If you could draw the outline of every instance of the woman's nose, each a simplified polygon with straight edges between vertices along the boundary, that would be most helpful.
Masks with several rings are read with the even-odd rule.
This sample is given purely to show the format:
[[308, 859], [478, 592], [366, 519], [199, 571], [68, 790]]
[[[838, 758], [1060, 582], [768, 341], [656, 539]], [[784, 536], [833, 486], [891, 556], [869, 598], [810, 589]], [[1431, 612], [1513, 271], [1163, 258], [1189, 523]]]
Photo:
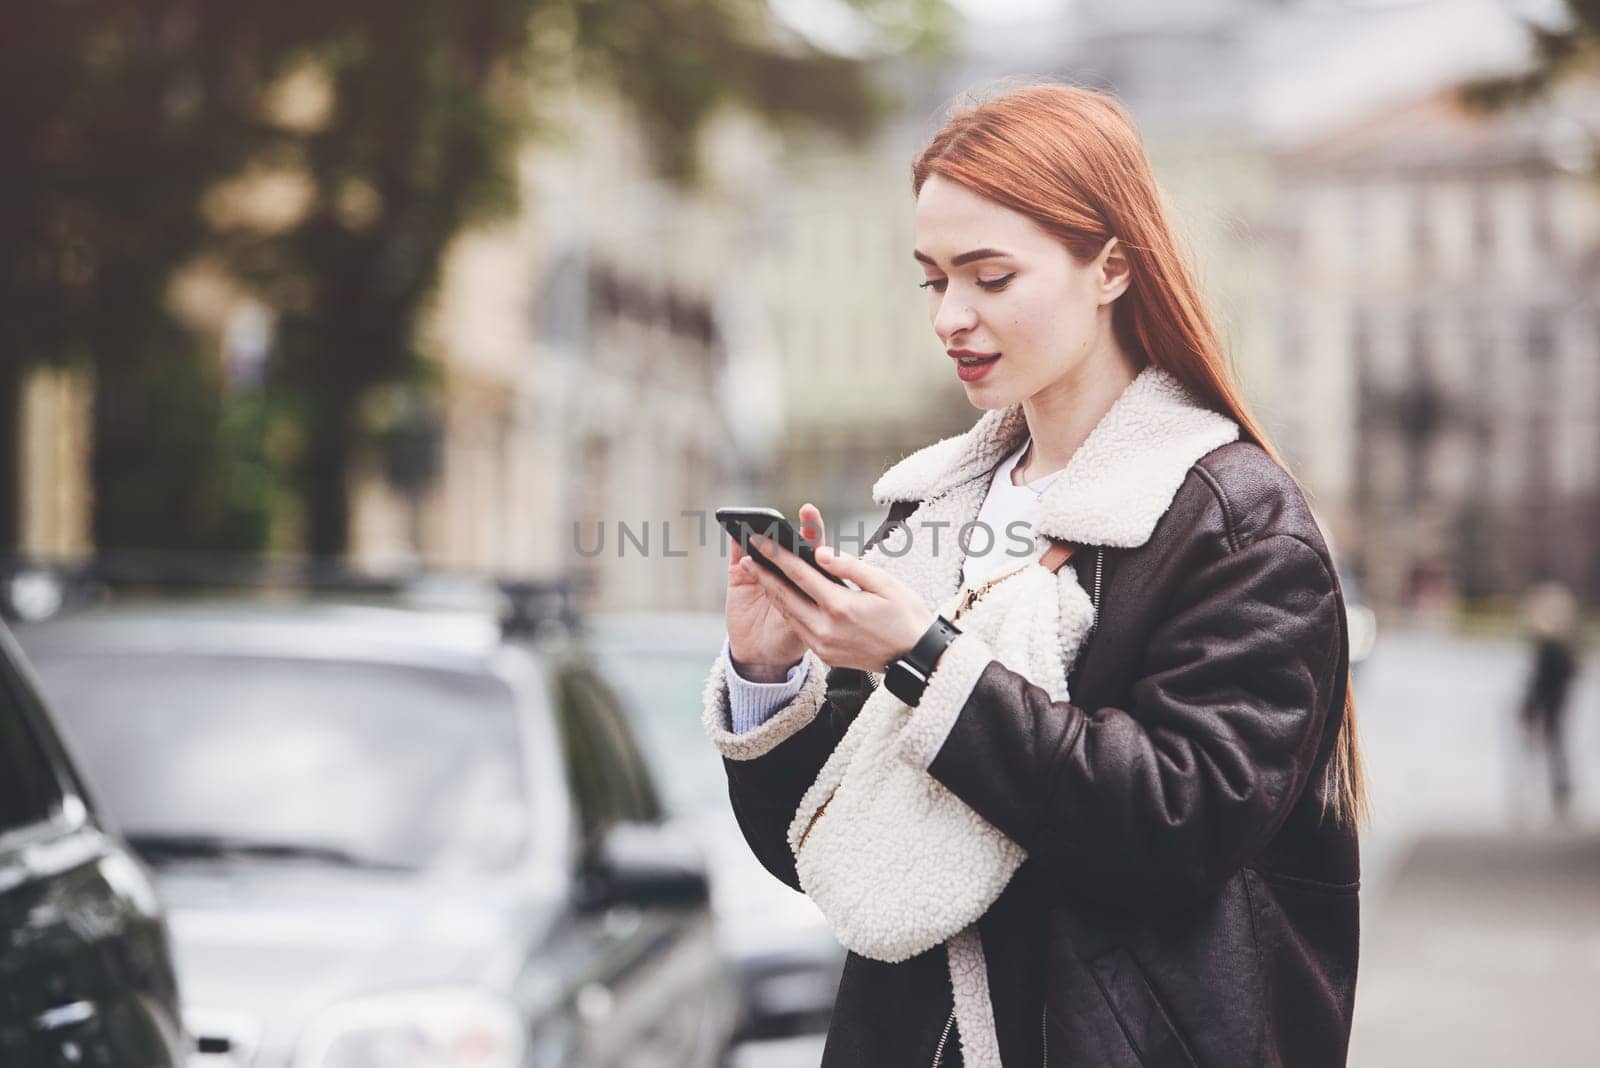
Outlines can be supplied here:
[[936, 333], [946, 345], [951, 344], [956, 335], [972, 329], [976, 324], [976, 312], [964, 302], [946, 297], [940, 304], [935, 314], [933, 323]]

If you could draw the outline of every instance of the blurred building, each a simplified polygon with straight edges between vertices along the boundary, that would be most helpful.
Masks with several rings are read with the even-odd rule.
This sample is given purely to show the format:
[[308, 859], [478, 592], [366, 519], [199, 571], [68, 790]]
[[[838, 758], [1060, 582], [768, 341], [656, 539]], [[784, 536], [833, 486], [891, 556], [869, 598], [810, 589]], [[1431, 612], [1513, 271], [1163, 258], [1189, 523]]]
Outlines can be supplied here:
[[[573, 88], [559, 109], [567, 136], [530, 145], [520, 164], [523, 208], [516, 217], [463, 235], [450, 255], [425, 343], [443, 370], [438, 477], [422, 491], [402, 492], [374, 466], [359, 477], [353, 552], [367, 561], [417, 557], [429, 564], [530, 575], [572, 575], [584, 584], [591, 608], [713, 607], [720, 602], [726, 565], [710, 514], [744, 478], [759, 481], [782, 425], [777, 390], [762, 387], [762, 309], [748, 286], [752, 218], [739, 190], [758, 188], [768, 149], [760, 131], [733, 115], [704, 136], [714, 182], [694, 193], [677, 190], [653, 178], [642, 135], [626, 112], [610, 98]], [[738, 359], [741, 389], [729, 394], [730, 359]]]
[[1446, 91], [1388, 109], [1274, 158], [1282, 181], [1275, 226], [1282, 285], [1269, 295], [1276, 322], [1272, 345], [1279, 356], [1274, 393], [1286, 449], [1333, 487], [1348, 509], [1351, 551], [1373, 596], [1386, 604], [1511, 594], [1542, 578], [1558, 578], [1593, 597], [1600, 593], [1600, 311], [1594, 296], [1600, 268], [1600, 190], [1569, 150], [1563, 107], [1491, 116], [1469, 113]]

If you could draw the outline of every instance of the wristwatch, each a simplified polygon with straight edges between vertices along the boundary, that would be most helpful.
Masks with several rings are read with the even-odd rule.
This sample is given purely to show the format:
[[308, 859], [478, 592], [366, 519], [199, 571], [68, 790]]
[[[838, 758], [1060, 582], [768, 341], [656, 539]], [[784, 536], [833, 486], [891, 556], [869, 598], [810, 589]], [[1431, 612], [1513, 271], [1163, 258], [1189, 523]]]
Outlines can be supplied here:
[[908, 706], [916, 707], [937, 662], [946, 647], [962, 632], [950, 621], [939, 614], [909, 652], [889, 664], [885, 671], [884, 686]]

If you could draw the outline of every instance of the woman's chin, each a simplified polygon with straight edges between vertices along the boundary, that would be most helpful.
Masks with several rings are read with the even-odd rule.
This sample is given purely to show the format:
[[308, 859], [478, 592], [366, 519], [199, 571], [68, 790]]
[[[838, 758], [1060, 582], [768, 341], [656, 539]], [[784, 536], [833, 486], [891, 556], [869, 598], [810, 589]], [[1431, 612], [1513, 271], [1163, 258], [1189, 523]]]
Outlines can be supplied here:
[[974, 407], [983, 410], [999, 410], [1008, 407], [1018, 399], [1012, 396], [1010, 391], [985, 381], [970, 383], [962, 383], [970, 404]]

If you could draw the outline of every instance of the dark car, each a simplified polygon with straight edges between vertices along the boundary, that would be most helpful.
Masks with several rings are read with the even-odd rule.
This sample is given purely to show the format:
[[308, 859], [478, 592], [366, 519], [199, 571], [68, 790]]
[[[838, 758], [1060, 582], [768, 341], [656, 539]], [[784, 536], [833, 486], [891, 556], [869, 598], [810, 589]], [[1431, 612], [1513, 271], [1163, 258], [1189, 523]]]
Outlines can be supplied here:
[[314, 1068], [369, 1066], [713, 1065], [723, 1057], [735, 1002], [712, 937], [705, 866], [690, 838], [664, 819], [653, 779], [608, 686], [570, 634], [509, 638], [489, 615], [309, 602], [128, 605], [93, 609], [18, 630], [87, 774], [133, 844], [152, 866], [170, 915], [191, 1030], [199, 1041], [195, 1065]]
[[826, 1033], [846, 954], [811, 900], [775, 879], [752, 855], [732, 813], [720, 757], [701, 725], [702, 692], [714, 658], [718, 655], [725, 632], [722, 613], [672, 613], [616, 613], [590, 616], [586, 623], [595, 651], [616, 679], [642, 738], [674, 772], [669, 776], [668, 802], [693, 817], [712, 865], [714, 910], [720, 943], [740, 974], [742, 1060], [753, 1064], [816, 1063], [821, 1048], [805, 1048], [792, 1057], [785, 1051], [794, 1044], [752, 1046], [750, 1042]]
[[176, 982], [162, 914], [151, 882], [127, 847], [107, 832], [21, 663], [19, 649], [0, 625], [0, 1065], [171, 1068], [183, 1065], [186, 1057]]

